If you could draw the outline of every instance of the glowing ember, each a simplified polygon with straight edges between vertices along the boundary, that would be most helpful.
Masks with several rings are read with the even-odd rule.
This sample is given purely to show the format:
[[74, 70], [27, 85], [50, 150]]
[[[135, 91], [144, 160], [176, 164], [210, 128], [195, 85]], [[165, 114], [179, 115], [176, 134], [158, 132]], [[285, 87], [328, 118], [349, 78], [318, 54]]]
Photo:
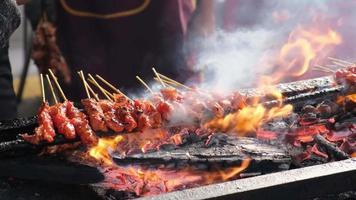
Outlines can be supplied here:
[[89, 155], [96, 159], [104, 162], [105, 164], [112, 165], [113, 163], [110, 153], [110, 151], [112, 151], [115, 149], [119, 142], [121, 142], [123, 139], [124, 138], [120, 135], [113, 138], [100, 138], [98, 144], [94, 147], [92, 147], [89, 151]]
[[226, 168], [228, 169], [210, 171], [194, 169], [190, 167], [182, 169], [147, 169], [131, 166], [126, 168], [118, 166], [114, 166], [105, 170], [105, 184], [118, 190], [123, 190], [135, 192], [139, 196], [144, 196], [155, 195], [176, 190], [183, 189], [200, 185], [204, 185], [229, 180], [235, 178], [248, 167], [250, 163], [250, 159], [246, 159], [242, 161], [241, 166]]
[[351, 154], [351, 157], [355, 158], [356, 156], [356, 152], [355, 152]]

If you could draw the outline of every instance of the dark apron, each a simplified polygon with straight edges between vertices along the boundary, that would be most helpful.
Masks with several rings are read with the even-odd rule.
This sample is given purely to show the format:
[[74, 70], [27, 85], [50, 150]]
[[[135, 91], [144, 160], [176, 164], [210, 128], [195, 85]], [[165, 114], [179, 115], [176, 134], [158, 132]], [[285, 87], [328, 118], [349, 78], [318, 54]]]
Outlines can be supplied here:
[[[65, 89], [71, 99], [84, 98], [84, 90], [80, 81], [77, 76], [76, 71], [81, 70], [88, 73], [99, 74], [126, 92], [138, 87], [142, 87], [134, 77], [138, 74], [146, 80], [152, 80], [153, 76], [151, 68], [153, 66], [162, 73], [182, 81], [188, 78], [191, 71], [187, 69], [182, 49], [184, 40], [187, 30], [188, 23], [194, 9], [193, 0], [187, 0], [89, 0], [65, 0], [65, 4], [63, 7], [63, 1], [58, 0], [58, 16], [57, 20], [58, 34], [58, 41], [65, 57], [72, 71], [73, 79], [73, 83], [69, 85], [65, 85]], [[100, 19], [92, 17], [82, 16], [76, 16], [80, 13], [93, 13], [101, 15], [126, 12], [130, 12], [141, 7], [148, 2], [141, 11], [131, 15], [107, 19]], [[71, 13], [70, 9], [75, 10], [76, 13]]]
[[13, 88], [13, 82], [11, 70], [8, 53], [8, 46], [4, 47], [6, 48], [0, 48], [0, 120], [8, 120], [13, 119], [17, 117], [17, 106], [16, 97]]

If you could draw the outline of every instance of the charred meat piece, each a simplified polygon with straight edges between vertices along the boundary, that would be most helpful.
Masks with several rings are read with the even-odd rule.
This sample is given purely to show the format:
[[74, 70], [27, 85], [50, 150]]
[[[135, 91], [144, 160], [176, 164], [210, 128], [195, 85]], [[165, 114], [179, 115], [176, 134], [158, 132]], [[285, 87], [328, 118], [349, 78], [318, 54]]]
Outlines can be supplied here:
[[53, 124], [52, 119], [49, 113], [49, 107], [48, 103], [43, 103], [40, 108], [38, 114], [38, 121], [39, 125], [40, 126], [35, 129], [35, 134], [32, 135], [26, 134], [21, 135], [24, 140], [28, 142], [33, 144], [37, 144], [42, 141], [53, 142], [56, 134], [54, 129], [54, 125]]
[[133, 109], [133, 107], [129, 106], [121, 106], [123, 107], [119, 107], [116, 111], [116, 114], [120, 121], [121, 122], [123, 123], [126, 131], [130, 132], [134, 130], [137, 126], [137, 123], [135, 119], [132, 115]]
[[90, 98], [91, 99], [85, 99], [81, 100], [82, 105], [83, 105], [86, 112], [89, 118], [90, 124], [94, 131], [101, 131], [106, 132], [108, 131], [107, 127], [105, 123], [105, 116], [103, 111], [98, 102], [94, 99]]
[[64, 135], [66, 139], [74, 139], [76, 136], [76, 134], [74, 126], [71, 122], [69, 118], [67, 116], [67, 109], [65, 103], [59, 103], [55, 105], [50, 107], [50, 114], [53, 120], [54, 125], [59, 133]]
[[90, 126], [86, 116], [84, 113], [80, 112], [78, 108], [76, 108], [73, 104], [73, 102], [66, 101], [65, 103], [67, 108], [67, 115], [73, 125], [74, 125], [76, 132], [79, 136], [83, 144], [90, 146], [93, 146], [97, 144], [98, 140], [98, 139]]
[[173, 111], [173, 106], [171, 104], [166, 101], [162, 101], [158, 103], [156, 107], [157, 110], [160, 114], [163, 120], [168, 120], [170, 116], [172, 111]]
[[118, 133], [123, 131], [125, 127], [124, 126], [119, 120], [116, 115], [116, 112], [114, 108], [114, 103], [107, 100], [100, 100], [100, 102], [99, 103], [104, 113], [104, 120], [108, 128]]
[[351, 85], [355, 85], [356, 81], [356, 66], [351, 66], [349, 67], [337, 70], [335, 73], [335, 80], [339, 83], [346, 83]]
[[169, 87], [161, 89], [161, 93], [164, 99], [167, 100], [174, 101], [178, 101], [182, 99], [182, 97], [180, 93], [179, 93], [177, 89], [173, 88], [170, 88]]

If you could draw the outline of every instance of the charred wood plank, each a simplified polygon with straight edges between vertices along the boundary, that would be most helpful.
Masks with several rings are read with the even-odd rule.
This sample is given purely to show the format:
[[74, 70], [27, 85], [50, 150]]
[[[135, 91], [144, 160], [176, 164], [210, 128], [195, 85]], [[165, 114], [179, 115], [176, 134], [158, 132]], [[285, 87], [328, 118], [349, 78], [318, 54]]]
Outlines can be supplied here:
[[[334, 86], [336, 87], [327, 88], [320, 90], [303, 93], [293, 96], [287, 97], [281, 101], [284, 104], [290, 104], [294, 105], [296, 110], [297, 109], [309, 104], [311, 105], [319, 103], [327, 99], [336, 99], [337, 96], [343, 91], [344, 87], [345, 86]], [[263, 103], [264, 106], [269, 107], [273, 107], [281, 104], [281, 102], [277, 100], [273, 100]]]
[[231, 166], [240, 164], [243, 160], [248, 158], [252, 159], [247, 172], [258, 172], [265, 173], [289, 169], [291, 158], [285, 150], [281, 146], [275, 145], [271, 145], [255, 138], [226, 136], [228, 137], [224, 141], [207, 147], [204, 142], [199, 142], [178, 148], [180, 149], [166, 150], [162, 149], [154, 152], [146, 153], [141, 153], [123, 156], [116, 154], [114, 156], [114, 161], [119, 164], [131, 163], [142, 164], [165, 164], [170, 165], [175, 163], [180, 166], [182, 165], [194, 165], [205, 164], [211, 166], [216, 165]]
[[66, 160], [57, 156], [48, 157], [28, 156], [15, 158], [7, 159], [0, 159], [0, 177], [13, 177], [23, 179], [36, 180], [65, 183], [66, 184], [87, 184], [96, 183], [101, 181], [105, 178], [100, 171], [96, 168], [81, 164], [77, 163], [73, 163]]
[[[274, 86], [277, 90], [281, 92], [283, 96], [287, 97], [309, 92], [320, 90], [333, 87], [335, 84], [335, 82], [332, 76], [327, 76], [318, 78], [311, 79], [298, 81], [286, 83], [279, 84], [275, 86]], [[258, 96], [262, 97], [267, 95], [263, 89], [259, 88], [251, 88], [247, 89], [241, 89], [240, 92], [246, 95], [251, 97]]]
[[328, 141], [322, 136], [319, 134], [314, 137], [314, 141], [321, 147], [322, 147], [326, 150], [328, 154], [333, 156], [336, 160], [342, 160], [350, 158], [350, 156], [346, 153], [340, 149], [334, 144]]

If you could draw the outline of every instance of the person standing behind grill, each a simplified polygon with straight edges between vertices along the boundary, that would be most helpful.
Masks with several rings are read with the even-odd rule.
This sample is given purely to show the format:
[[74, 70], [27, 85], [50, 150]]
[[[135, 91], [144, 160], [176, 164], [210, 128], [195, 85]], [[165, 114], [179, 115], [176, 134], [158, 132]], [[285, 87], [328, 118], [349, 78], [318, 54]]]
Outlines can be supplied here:
[[[20, 24], [21, 19], [20, 14], [16, 6], [15, 1], [11, 0], [1, 0], [0, 3], [0, 113], [0, 120], [7, 120], [11, 119], [16, 118], [17, 114], [17, 108], [16, 97], [13, 88], [11, 68], [9, 60], [8, 52], [9, 44], [9, 39], [12, 34]], [[24, 2], [18, 1], [17, 4], [21, 4]]]
[[85, 0], [57, 0], [57, 30], [58, 42], [65, 58], [72, 71], [72, 83], [68, 85], [62, 84], [71, 99], [84, 98], [85, 94], [78, 77], [76, 71], [80, 70], [101, 75], [125, 91], [142, 87], [134, 77], [138, 74], [146, 80], [152, 80], [152, 65], [158, 71], [179, 81], [186, 81], [192, 74], [192, 69], [187, 66], [183, 49], [184, 42], [189, 32], [202, 36], [210, 34], [214, 28], [213, 0], [204, 0], [198, 1], [190, 0], [93, 0], [89, 2]]

